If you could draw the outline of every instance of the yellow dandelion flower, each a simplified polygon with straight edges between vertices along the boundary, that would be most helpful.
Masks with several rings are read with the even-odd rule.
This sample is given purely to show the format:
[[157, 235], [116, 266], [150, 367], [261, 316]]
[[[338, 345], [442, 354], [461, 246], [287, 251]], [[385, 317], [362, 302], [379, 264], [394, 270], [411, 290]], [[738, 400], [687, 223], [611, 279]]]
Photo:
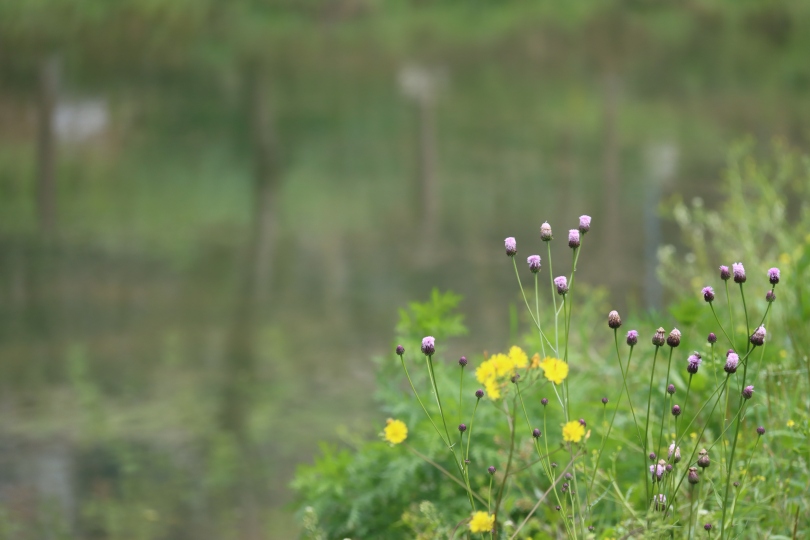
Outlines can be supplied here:
[[469, 526], [472, 533], [487, 533], [493, 530], [495, 516], [482, 511], [477, 511], [472, 516]]
[[495, 365], [491, 359], [483, 362], [477, 367], [475, 373], [477, 379], [479, 383], [484, 384], [490, 379], [496, 377], [496, 372]]
[[562, 429], [563, 437], [564, 441], [569, 442], [578, 442], [582, 439], [585, 434], [585, 430], [583, 426], [577, 421], [572, 421], [565, 424]]
[[548, 357], [543, 360], [540, 366], [544, 371], [545, 377], [556, 384], [561, 384], [562, 382], [567, 376], [569, 372], [569, 368], [568, 364], [559, 359]]
[[787, 427], [791, 428], [795, 426], [795, 422], [791, 419], [790, 418], [787, 422]]
[[531, 359], [531, 366], [529, 366], [533, 369], [535, 368], [539, 368], [541, 364], [541, 358], [539, 354], [540, 353], [535, 353]]
[[689, 436], [691, 437], [689, 438], [696, 439], [697, 437], [697, 433], [695, 432], [691, 432]]
[[513, 374], [514, 368], [514, 363], [510, 357], [504, 354], [500, 353], [492, 356], [491, 360], [494, 364], [497, 376], [502, 377]]
[[526, 353], [520, 348], [516, 346], [512, 346], [509, 351], [508, 356], [512, 361], [515, 368], [523, 368], [527, 367], [528, 363], [528, 358]]
[[484, 383], [486, 392], [488, 397], [493, 400], [500, 399], [501, 395], [500, 386], [495, 378], [491, 378]]
[[386, 422], [387, 425], [384, 429], [384, 436], [385, 440], [393, 444], [398, 444], [404, 441], [407, 437], [408, 429], [404, 422], [400, 420], [394, 420], [389, 418]]

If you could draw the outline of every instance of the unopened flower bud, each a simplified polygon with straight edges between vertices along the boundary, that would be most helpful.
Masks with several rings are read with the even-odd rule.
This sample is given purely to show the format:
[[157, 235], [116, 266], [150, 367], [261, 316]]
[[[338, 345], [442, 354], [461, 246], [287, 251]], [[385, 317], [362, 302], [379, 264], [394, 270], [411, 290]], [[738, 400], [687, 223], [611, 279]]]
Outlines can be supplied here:
[[601, 400], [601, 402], [604, 404], [602, 405], [606, 405], [608, 402], [609, 401], [607, 397], [603, 397]]
[[461, 356], [458, 362], [461, 367], [463, 367], [467, 365], [468, 363], [468, 361], [465, 356]]
[[672, 415], [677, 417], [678, 416], [681, 414], [681, 408], [679, 405], [675, 404], [672, 408]]
[[579, 247], [581, 243], [580, 238], [580, 234], [579, 230], [575, 229], [571, 229], [569, 232], [569, 238], [568, 242], [568, 246], [575, 249]]
[[627, 345], [632, 346], [630, 347], [635, 346], [638, 342], [638, 338], [639, 334], [636, 330], [631, 330], [627, 332], [626, 341]]
[[539, 438], [541, 436], [541, 432], [538, 428], [534, 428], [532, 432], [532, 436], [535, 438]]
[[687, 478], [689, 483], [693, 485], [699, 483], [699, 476], [697, 468], [693, 467], [690, 467], [688, 471], [688, 476]]
[[702, 361], [701, 355], [697, 352], [693, 352], [693, 354], [688, 357], [688, 361], [687, 370], [690, 374], [696, 374]]
[[664, 345], [665, 343], [666, 336], [664, 328], [659, 327], [652, 338], [652, 342], [654, 345], [659, 347]]
[[673, 348], [678, 347], [680, 343], [681, 339], [681, 332], [675, 327], [670, 333], [666, 341], [667, 345]]
[[772, 303], [775, 299], [775, 294], [773, 290], [769, 290], [766, 294], [766, 296], [765, 298], [768, 303]]
[[729, 270], [728, 266], [722, 265], [719, 268], [720, 273], [720, 277], [723, 281], [727, 281], [730, 278], [731, 274]]
[[708, 335], [707, 339], [708, 343], [713, 344], [717, 342], [717, 337], [715, 333], [711, 332]]
[[568, 292], [569, 288], [568, 286], [566, 277], [560, 276], [553, 279], [557, 290], [557, 293], [564, 296]]
[[702, 289], [702, 293], [705, 301], [711, 303], [715, 299], [715, 295], [712, 287], [708, 286]]
[[708, 453], [706, 449], [700, 449], [699, 456], [697, 462], [698, 466], [702, 468], [707, 468], [710, 464], [710, 459]]
[[656, 511], [662, 511], [666, 509], [666, 498], [664, 494], [659, 494], [653, 497], [655, 502], [654, 507]]
[[749, 341], [755, 346], [759, 346], [763, 345], [766, 336], [766, 332], [765, 327], [761, 325], [755, 331], [751, 336]]
[[584, 427], [586, 427], [586, 421], [582, 418], [580, 418], [579, 421], [580, 425]]
[[465, 432], [467, 428], [467, 426], [466, 425], [462, 423], [463, 424], [459, 424], [458, 429], [461, 433]]
[[558, 505], [556, 505], [555, 508], [558, 512], [559, 511], [561, 510], [561, 507]]
[[510, 379], [512, 383], [517, 383], [518, 379], [519, 381], [520, 375], [516, 373], [512, 375]]
[[427, 336], [422, 339], [421, 349], [422, 353], [428, 356], [432, 356], [435, 352], [435, 338], [431, 336]]
[[595, 531], [595, 527], [593, 525], [589, 525], [588, 528], [589, 532], [593, 532]]
[[713, 526], [709, 523], [707, 523], [704, 525], [704, 529], [707, 531], [711, 531], [712, 527]]
[[650, 461], [655, 461], [657, 456], [656, 455], [654, 452], [650, 452], [649, 456]]
[[541, 399], [541, 403], [544, 407], [545, 406], [548, 404], [548, 399], [544, 397], [544, 398]]
[[742, 391], [742, 395], [744, 399], [748, 400], [749, 398], [750, 400], [753, 395], [754, 391], [754, 385], [750, 385], [745, 387]]
[[484, 391], [481, 389], [477, 389], [475, 392], [475, 394], [476, 398], [481, 399], [484, 395]]
[[532, 255], [527, 258], [527, 262], [532, 273], [539, 273], [541, 266], [541, 259], [539, 255]]
[[612, 329], [618, 329], [622, 323], [619, 314], [615, 309], [609, 313], [608, 318], [608, 326]]
[[551, 465], [552, 468], [556, 468], [558, 466], [556, 462], [552, 462]]
[[584, 234], [588, 232], [590, 228], [591, 217], [586, 215], [582, 215], [579, 219], [579, 225], [578, 229], [580, 233]]
[[553, 239], [552, 230], [548, 222], [544, 222], [540, 228], [540, 236], [542, 241], [547, 242]]
[[489, 466], [487, 470], [490, 475], [494, 475], [496, 471], [496, 467], [492, 466]]
[[779, 269], [774, 267], [775, 268], [770, 268], [768, 271], [768, 275], [770, 283], [774, 285], [779, 283], [780, 277], [780, 271]]
[[736, 372], [739, 362], [739, 356], [733, 352], [729, 352], [727, 355], [727, 359], [725, 364], [724, 369], [727, 373], [732, 374]]
[[676, 391], [676, 388], [674, 384], [669, 384], [667, 388], [667, 393], [673, 396]]
[[741, 284], [746, 282], [746, 275], [745, 270], [742, 263], [733, 263], [732, 266], [732, 271], [734, 278], [735, 283]]
[[672, 472], [673, 468], [673, 465], [668, 463], [668, 464], [665, 465], [665, 471], [668, 473]]
[[738, 481], [734, 481], [736, 482], [733, 482], [733, 486], [736, 488], [740, 486], [740, 483]]
[[674, 463], [678, 463], [681, 459], [680, 447], [675, 447], [674, 441], [669, 448], [668, 455], [668, 459], [671, 459]]
[[756, 430], [758, 435], [760, 436], [764, 435], [765, 431], [765, 428], [762, 426], [758, 426]]
[[515, 237], [509, 237], [504, 240], [506, 254], [511, 257], [517, 253], [516, 242]]

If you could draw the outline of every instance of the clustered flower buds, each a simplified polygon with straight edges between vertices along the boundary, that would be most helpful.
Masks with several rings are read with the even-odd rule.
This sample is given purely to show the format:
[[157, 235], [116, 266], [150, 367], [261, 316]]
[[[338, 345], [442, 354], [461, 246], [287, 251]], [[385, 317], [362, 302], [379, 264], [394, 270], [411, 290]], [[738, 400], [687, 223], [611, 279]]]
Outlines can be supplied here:
[[765, 428], [762, 426], [758, 426], [756, 430], [758, 435], [760, 436], [764, 435], [765, 431]]
[[475, 392], [475, 394], [476, 398], [481, 399], [484, 395], [484, 391], [481, 389], [477, 389]]
[[435, 338], [431, 336], [427, 336], [422, 339], [421, 349], [422, 353], [428, 356], [432, 356], [435, 352]]
[[517, 253], [516, 242], [515, 237], [509, 237], [505, 239], [505, 246], [506, 254], [511, 257]]
[[582, 215], [579, 219], [579, 225], [578, 229], [581, 234], [586, 234], [590, 229], [591, 216], [586, 215]]
[[779, 269], [774, 267], [775, 268], [770, 268], [768, 271], [768, 275], [770, 283], [774, 285], [778, 284], [780, 279], [780, 271]]
[[680, 343], [681, 337], [681, 332], [675, 327], [670, 333], [666, 341], [667, 345], [673, 348], [678, 347]]
[[535, 438], [539, 438], [541, 436], [541, 432], [538, 428], [534, 428], [532, 432], [532, 436]]
[[609, 313], [608, 318], [608, 326], [612, 329], [618, 329], [622, 323], [619, 314], [615, 309]]
[[707, 339], [708, 343], [713, 344], [717, 342], [717, 337], [715, 333], [711, 332], [708, 335]]
[[770, 303], [772, 303], [775, 299], [775, 294], [773, 290], [772, 289], [767, 292], [765, 297], [767, 302]]
[[541, 226], [540, 231], [540, 236], [542, 241], [547, 242], [553, 239], [552, 230], [548, 222], [544, 222]]
[[673, 396], [676, 391], [676, 388], [674, 384], [669, 384], [667, 388], [667, 393]]
[[569, 232], [569, 238], [568, 243], [569, 247], [576, 249], [580, 246], [581, 241], [580, 240], [580, 233], [578, 229], [570, 229]]
[[677, 417], [678, 416], [681, 414], [681, 408], [679, 405], [675, 404], [672, 408], [672, 415]]
[[748, 400], [749, 398], [750, 400], [753, 395], [754, 391], [754, 385], [750, 385], [745, 387], [742, 391], [742, 395], [744, 399]]
[[730, 277], [731, 275], [728, 267], [722, 264], [719, 268], [720, 273], [720, 277], [723, 281], [727, 281]]
[[560, 277], [554, 278], [554, 282], [556, 286], [558, 294], [562, 295], [564, 296], [569, 290], [566, 277], [562, 276], [558, 276]]
[[400, 356], [401, 356], [404, 354], [405, 350], [403, 346], [401, 345], [397, 345], [396, 350], [396, 354]]
[[715, 295], [712, 287], [708, 286], [702, 289], [702, 293], [705, 301], [711, 303], [715, 299]]
[[665, 345], [665, 331], [663, 327], [659, 327], [653, 337], [652, 342], [655, 346], [659, 347]]
[[763, 345], [766, 335], [766, 331], [764, 326], [760, 325], [750, 337], [750, 342], [755, 346], [759, 346]]
[[468, 361], [465, 356], [461, 356], [458, 362], [461, 367], [463, 367], [467, 365], [468, 363]]
[[727, 354], [726, 358], [727, 358], [725, 365], [724, 364], [724, 369], [727, 373], [732, 374], [736, 372], [739, 362], [739, 356], [734, 352], [730, 350]]
[[527, 258], [527, 262], [529, 266], [531, 272], [536, 274], [540, 271], [541, 265], [541, 259], [539, 255], [532, 255]]
[[652, 465], [651, 464], [649, 468], [652, 475], [652, 482], [661, 481], [665, 472], [666, 461], [662, 459], [656, 464]]
[[699, 483], [699, 477], [697, 468], [691, 466], [688, 470], [688, 482], [693, 485]]
[[745, 283], [746, 279], [746, 275], [745, 270], [742, 263], [732, 263], [732, 270], [734, 277], [734, 282], [740, 284]]
[[699, 455], [697, 462], [698, 466], [702, 468], [707, 468], [710, 464], [710, 459], [707, 451], [705, 448], [700, 450]]
[[702, 361], [701, 355], [697, 352], [693, 352], [688, 358], [687, 372], [691, 374], [696, 374]]
[[629, 346], [635, 346], [638, 342], [638, 335], [639, 337], [638, 331], [634, 330], [630, 330], [627, 334], [626, 341]]

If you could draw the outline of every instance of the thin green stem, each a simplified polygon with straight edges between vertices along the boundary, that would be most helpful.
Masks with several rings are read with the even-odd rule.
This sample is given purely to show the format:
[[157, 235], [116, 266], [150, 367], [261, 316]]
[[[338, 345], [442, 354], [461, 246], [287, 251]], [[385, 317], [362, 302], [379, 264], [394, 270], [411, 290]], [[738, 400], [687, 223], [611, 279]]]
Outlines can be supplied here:
[[[725, 286], [728, 314], [729, 312], [730, 328], [731, 334], [734, 335], [735, 333], [735, 329], [733, 319], [733, 312], [731, 308], [730, 299], [729, 289], [728, 284], [728, 280], [724, 281]], [[736, 346], [734, 340], [729, 339], [732, 348], [736, 350]]]
[[460, 372], [459, 396], [458, 408], [459, 410], [458, 417], [459, 415], [458, 423], [461, 424], [462, 422], [462, 395], [463, 383], [464, 367], [462, 364]]
[[474, 407], [474, 410], [470, 424], [469, 430], [467, 447], [465, 457], [465, 463], [469, 458], [469, 451], [472, 432], [475, 416], [479, 402], [480, 402], [480, 398], [477, 398], [476, 403]]
[[670, 351], [667, 370], [667, 375], [664, 393], [664, 406], [662, 414], [661, 425], [659, 436], [658, 444], [656, 448], [656, 453], [660, 452], [662, 441], [663, 430], [665, 422], [669, 415], [667, 415], [668, 405], [668, 400], [670, 396], [666, 390], [669, 384], [671, 368], [671, 364], [674, 348], [675, 347], [670, 347]]
[[413, 384], [408, 372], [404, 359], [403, 355], [401, 355], [400, 358], [407, 378], [417, 400], [436, 431], [446, 446], [450, 447], [448, 440], [446, 440], [433, 420], [431, 416], [427, 411]]
[[535, 316], [531, 309], [523, 287], [514, 257], [511, 257], [515, 271], [521, 293], [528, 311], [536, 327], [537, 327], [541, 337], [541, 345], [542, 343], [542, 339], [546, 339], [551, 347], [550, 341], [546, 337], [542, 331], [539, 321]]
[[[728, 334], [720, 322], [712, 303], [710, 302], [709, 304], [712, 312], [718, 325], [728, 341], [733, 349], [735, 346], [734, 342]], [[733, 327], [732, 332], [733, 334]]]
[[537, 316], [536, 320], [538, 321], [538, 328], [541, 346], [541, 349], [544, 359], [546, 355], [545, 348], [544, 335], [540, 327], [540, 317], [539, 302], [538, 279], [538, 275], [536, 272], [534, 275], [535, 305], [535, 307]]
[[[645, 426], [645, 433], [643, 441], [644, 454], [643, 459], [645, 464], [641, 471], [646, 471], [646, 462], [648, 454], [649, 430], [648, 432], [651, 406], [652, 387], [654, 378], [657, 357], [660, 346], [656, 344], [652, 368], [650, 372], [650, 379], [648, 391], [648, 402]], [[645, 482], [646, 500], [650, 501], [649, 480], [649, 476], [644, 472]]]
[[559, 350], [558, 321], [557, 317], [558, 311], [557, 312], [556, 292], [555, 288], [553, 271], [552, 266], [552, 259], [551, 255], [550, 242], [546, 242], [547, 246], [548, 255], [549, 275], [550, 279], [551, 293], [553, 301], [555, 316], [555, 344], [554, 348], [555, 352]]

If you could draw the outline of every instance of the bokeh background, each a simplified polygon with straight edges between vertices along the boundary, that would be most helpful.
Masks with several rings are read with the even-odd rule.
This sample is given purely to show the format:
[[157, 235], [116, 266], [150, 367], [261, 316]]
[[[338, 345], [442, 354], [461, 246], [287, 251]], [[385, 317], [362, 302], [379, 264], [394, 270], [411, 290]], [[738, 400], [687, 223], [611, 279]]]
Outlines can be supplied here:
[[520, 257], [540, 249], [539, 224], [548, 219], [559, 238], [585, 213], [594, 216], [582, 279], [608, 288], [615, 307], [656, 310], [664, 301], [655, 273], [657, 250], [676, 236], [665, 215], [675, 200], [700, 198], [711, 207], [730, 145], [746, 135], [765, 145], [775, 138], [806, 150], [810, 141], [810, 5], [800, 0], [535, 2], [466, 0], [0, 0], [0, 534], [4, 538], [170, 539], [288, 539], [298, 535], [288, 486], [297, 463], [310, 462], [320, 440], [349, 445], [355, 437], [374, 437], [381, 420], [373, 410], [373, 355], [390, 355], [397, 310], [411, 300], [425, 300], [434, 286], [463, 294], [470, 351], [503, 343], [509, 330], [509, 307], [517, 301], [512, 270], [502, 251], [503, 237], [517, 236]]

